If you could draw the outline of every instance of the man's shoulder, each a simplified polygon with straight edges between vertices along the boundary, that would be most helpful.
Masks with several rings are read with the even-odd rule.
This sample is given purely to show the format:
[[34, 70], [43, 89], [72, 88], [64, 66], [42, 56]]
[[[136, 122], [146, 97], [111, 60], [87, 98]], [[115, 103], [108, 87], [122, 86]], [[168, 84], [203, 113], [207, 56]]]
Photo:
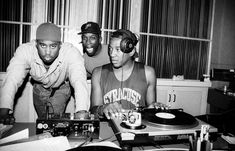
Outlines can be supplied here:
[[20, 45], [19, 44], [19, 48], [18, 46], [16, 50], [17, 54], [18, 52], [22, 53], [31, 54], [35, 52], [36, 50], [37, 52], [36, 46], [36, 42], [34, 41], [29, 41], [31, 42], [24, 43]]
[[106, 63], [108, 64], [105, 64], [101, 66], [102, 68], [103, 69], [107, 69], [112, 68], [112, 64], [110, 63]]
[[144, 69], [147, 79], [149, 76], [154, 77], [155, 77], [155, 69], [153, 67], [143, 64], [145, 63], [139, 62], [135, 62], [139, 67], [140, 70], [141, 68]]
[[78, 54], [82, 56], [82, 55], [77, 47], [75, 47], [72, 43], [64, 42], [66, 43], [62, 43], [61, 48], [61, 53], [65, 54], [69, 54], [73, 55], [74, 54]]
[[94, 69], [94, 72], [100, 71], [99, 72], [110, 69], [112, 66], [112, 65], [113, 64], [110, 63], [106, 64], [99, 66]]
[[26, 47], [31, 48], [32, 47], [36, 47], [36, 44], [35, 40], [32, 40], [32, 41], [24, 43], [20, 44], [22, 45], [19, 45], [18, 49], [19, 48], [25, 47], [24, 48]]
[[107, 75], [111, 72], [112, 72], [111, 68], [112, 70], [112, 64], [110, 63], [108, 64], [104, 64], [106, 65], [99, 66], [94, 69], [92, 73], [92, 77], [98, 77], [99, 80], [101, 78], [101, 74], [105, 77], [102, 77], [102, 79], [106, 79]]
[[153, 67], [146, 65], [144, 65], [146, 77], [148, 82], [150, 79], [156, 79], [156, 75], [155, 70]]
[[77, 49], [73, 44], [68, 42], [65, 42], [61, 44], [61, 48], [66, 48], [69, 49], [67, 48], [73, 49]]
[[92, 72], [92, 76], [96, 76], [101, 74], [102, 68], [102, 66], [99, 66], [95, 68], [94, 69]]
[[155, 74], [155, 69], [153, 67], [146, 65], [144, 65], [145, 69], [145, 72], [148, 72], [150, 74]]

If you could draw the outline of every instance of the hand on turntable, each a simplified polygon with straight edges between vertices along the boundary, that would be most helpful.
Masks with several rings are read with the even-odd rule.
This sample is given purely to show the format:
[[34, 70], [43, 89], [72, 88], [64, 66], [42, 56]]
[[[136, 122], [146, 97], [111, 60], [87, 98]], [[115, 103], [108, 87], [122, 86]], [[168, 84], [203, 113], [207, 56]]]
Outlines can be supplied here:
[[167, 110], [170, 109], [170, 105], [167, 105], [160, 102], [155, 102], [153, 103], [147, 107], [150, 108], [154, 108], [163, 110]]
[[108, 120], [109, 119], [112, 117], [117, 117], [124, 112], [124, 109], [123, 109], [121, 104], [119, 102], [115, 102], [113, 103], [105, 104], [103, 107], [103, 112]]

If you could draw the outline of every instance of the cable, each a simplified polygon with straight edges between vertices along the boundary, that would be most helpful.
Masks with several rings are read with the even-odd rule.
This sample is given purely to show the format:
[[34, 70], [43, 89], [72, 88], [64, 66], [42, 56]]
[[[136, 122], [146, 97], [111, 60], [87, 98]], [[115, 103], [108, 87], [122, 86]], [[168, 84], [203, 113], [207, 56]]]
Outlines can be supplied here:
[[111, 141], [114, 142], [119, 141], [116, 139], [114, 140]]
[[[112, 138], [114, 136], [118, 135], [119, 134], [123, 134], [120, 132], [116, 132], [118, 133], [115, 133], [109, 137], [106, 138], [99, 141], [97, 142], [102, 142]], [[137, 134], [133, 132], [124, 132], [127, 133], [131, 133], [135, 135]]]
[[[54, 116], [54, 110], [53, 106], [51, 102], [47, 101], [45, 104], [46, 108], [45, 111], [46, 109], [46, 119], [49, 119], [50, 118], [49, 114], [53, 114]], [[53, 108], [52, 109], [52, 113], [49, 112], [49, 107]], [[49, 103], [50, 106], [48, 106]]]
[[[125, 53], [123, 53], [122, 58], [122, 65], [121, 70], [122, 68], [121, 73], [121, 82], [120, 91], [123, 91], [123, 72], [124, 74], [123, 67], [123, 60]], [[119, 103], [121, 104], [121, 96], [120, 99]]]
[[46, 102], [49, 103], [51, 108], [52, 108], [52, 114], [54, 114], [54, 108], [51, 102]]
[[92, 136], [88, 136], [90, 137], [86, 137], [88, 138], [82, 143], [75, 148], [77, 148], [81, 147], [89, 142], [92, 142], [93, 140]]

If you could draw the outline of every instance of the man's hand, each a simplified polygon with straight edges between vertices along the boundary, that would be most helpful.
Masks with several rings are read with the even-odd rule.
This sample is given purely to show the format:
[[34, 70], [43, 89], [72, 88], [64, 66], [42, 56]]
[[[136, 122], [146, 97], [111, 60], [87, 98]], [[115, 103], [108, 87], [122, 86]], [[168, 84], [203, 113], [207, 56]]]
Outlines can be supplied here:
[[103, 107], [103, 112], [105, 115], [107, 119], [109, 119], [113, 116], [117, 117], [119, 114], [124, 112], [124, 111], [121, 104], [119, 102], [115, 102], [113, 103], [105, 104]]
[[154, 108], [163, 110], [167, 110], [170, 109], [170, 106], [159, 102], [155, 102], [153, 103], [147, 107], [150, 108]]
[[16, 119], [12, 116], [14, 115], [9, 114], [10, 109], [6, 108], [0, 108], [0, 123], [8, 125], [10, 124], [14, 124], [15, 120]]
[[89, 112], [85, 111], [86, 110], [82, 110], [75, 113], [75, 119], [88, 119], [89, 117]]

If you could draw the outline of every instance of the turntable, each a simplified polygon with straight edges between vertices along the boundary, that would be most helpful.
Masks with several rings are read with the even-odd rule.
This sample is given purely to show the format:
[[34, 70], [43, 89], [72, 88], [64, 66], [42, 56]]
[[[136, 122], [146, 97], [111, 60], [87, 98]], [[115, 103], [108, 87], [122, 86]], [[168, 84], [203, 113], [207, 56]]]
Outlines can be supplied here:
[[199, 124], [197, 120], [191, 115], [184, 112], [180, 109], [163, 110], [159, 109], [146, 109], [142, 111], [143, 118], [147, 124], [166, 130], [173, 129], [171, 130], [182, 129], [191, 128], [195, 127]]
[[217, 132], [217, 128], [214, 127], [198, 119], [197, 119], [191, 115], [186, 113], [179, 109], [174, 109], [164, 110], [158, 109], [152, 108], [154, 109], [144, 109], [140, 112], [142, 116], [142, 118], [141, 127], [132, 128], [127, 126], [123, 124], [123, 122], [121, 118], [112, 118], [110, 123], [114, 133], [118, 134], [117, 136], [118, 142], [119, 140], [120, 145], [130, 144], [141, 143], [140, 139], [145, 139], [148, 137], [164, 136], [183, 135], [195, 135], [195, 133], [200, 131], [202, 125], [209, 125], [209, 132], [212, 133]]

